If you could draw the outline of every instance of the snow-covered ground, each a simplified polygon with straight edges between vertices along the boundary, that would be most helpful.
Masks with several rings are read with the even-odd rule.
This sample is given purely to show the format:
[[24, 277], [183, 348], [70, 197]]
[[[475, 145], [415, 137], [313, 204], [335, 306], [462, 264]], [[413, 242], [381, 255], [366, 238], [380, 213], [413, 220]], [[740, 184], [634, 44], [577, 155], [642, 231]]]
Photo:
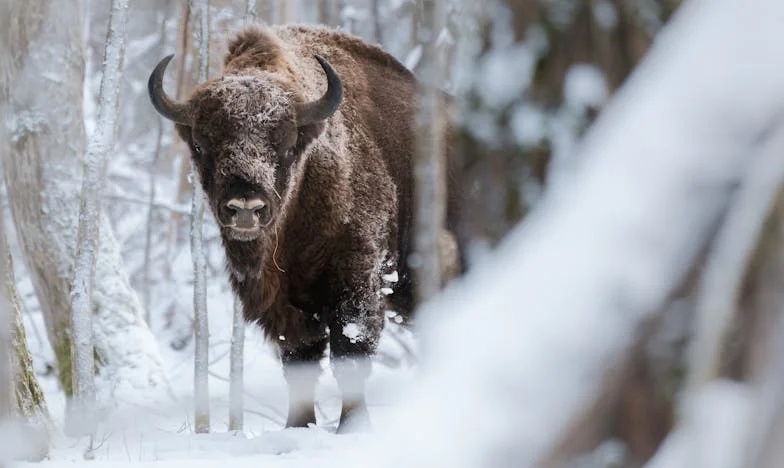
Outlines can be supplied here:
[[[335, 436], [332, 432], [337, 423], [340, 409], [339, 391], [325, 360], [321, 363], [325, 370], [317, 390], [317, 412], [318, 428], [282, 430], [288, 406], [286, 386], [275, 350], [265, 340], [256, 326], [246, 327], [245, 358], [245, 428], [243, 433], [228, 433], [229, 384], [229, 353], [232, 319], [232, 297], [225, 282], [216, 277], [210, 284], [208, 309], [210, 314], [210, 368], [211, 434], [195, 435], [193, 428], [193, 343], [176, 351], [169, 344], [178, 338], [166, 329], [157, 333], [173, 395], [163, 395], [158, 401], [118, 402], [119, 410], [102, 421], [91, 456], [100, 463], [157, 462], [163, 460], [185, 460], [261, 456], [276, 462], [275, 466], [311, 466], [284, 463], [322, 458], [322, 452], [361, 441], [366, 435]], [[387, 359], [384, 363], [376, 362], [368, 387], [368, 401], [372, 419], [376, 421], [385, 418], [395, 402], [398, 389], [413, 377], [413, 368], [407, 364], [399, 341], [387, 333], [381, 341], [381, 354]], [[44, 367], [53, 360], [40, 314], [33, 312], [25, 315], [29, 346], [55, 422], [62, 427], [65, 400], [54, 375]], [[82, 460], [89, 444], [87, 439], [76, 440], [62, 436], [54, 439], [51, 460], [43, 463], [52, 465]], [[20, 283], [21, 292], [30, 304], [31, 285], [26, 279]], [[413, 346], [411, 334], [391, 324], [409, 345]], [[389, 361], [401, 364], [396, 368], [388, 367]], [[261, 462], [255, 458], [247, 462], [256, 464]]]

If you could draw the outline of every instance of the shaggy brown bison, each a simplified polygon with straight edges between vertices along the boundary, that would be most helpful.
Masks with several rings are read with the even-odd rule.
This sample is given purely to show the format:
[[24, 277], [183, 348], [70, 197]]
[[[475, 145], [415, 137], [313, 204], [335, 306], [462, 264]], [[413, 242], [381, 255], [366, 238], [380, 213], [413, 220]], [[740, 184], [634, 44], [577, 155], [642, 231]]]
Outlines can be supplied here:
[[[285, 26], [271, 28], [252, 26], [239, 33], [230, 43], [221, 77], [200, 84], [186, 102], [174, 102], [162, 89], [163, 73], [172, 56], [162, 59], [149, 78], [149, 94], [156, 111], [176, 123], [177, 132], [188, 143], [216, 221], [220, 226], [232, 285], [243, 304], [246, 319], [260, 324], [268, 338], [278, 344], [291, 397], [287, 426], [302, 426], [315, 422], [313, 399], [319, 363], [328, 343], [332, 368], [344, 398], [338, 431], [347, 431], [347, 421], [367, 421], [363, 389], [388, 307], [406, 315], [412, 308], [413, 281], [406, 261], [412, 245], [412, 162], [417, 84], [413, 74], [389, 54], [347, 34], [319, 27]], [[383, 275], [398, 271], [394, 294], [385, 298]], [[448, 203], [449, 222], [453, 224], [458, 204]], [[455, 183], [449, 184], [450, 201], [455, 199]]]

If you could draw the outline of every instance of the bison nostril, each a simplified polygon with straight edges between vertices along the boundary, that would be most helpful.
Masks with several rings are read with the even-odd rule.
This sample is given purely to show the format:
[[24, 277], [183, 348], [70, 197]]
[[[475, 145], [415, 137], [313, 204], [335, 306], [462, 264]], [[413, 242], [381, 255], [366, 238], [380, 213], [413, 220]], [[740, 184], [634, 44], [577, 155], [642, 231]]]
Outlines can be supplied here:
[[264, 226], [268, 225], [271, 219], [271, 211], [268, 205], [265, 205], [258, 208], [255, 213], [258, 218], [261, 225]]
[[246, 229], [258, 227], [258, 223], [262, 225], [266, 224], [265, 217], [269, 210], [267, 204], [262, 200], [257, 198], [248, 200], [242, 198], [238, 199], [231, 199], [225, 205], [229, 215], [233, 218], [233, 223], [236, 227]]

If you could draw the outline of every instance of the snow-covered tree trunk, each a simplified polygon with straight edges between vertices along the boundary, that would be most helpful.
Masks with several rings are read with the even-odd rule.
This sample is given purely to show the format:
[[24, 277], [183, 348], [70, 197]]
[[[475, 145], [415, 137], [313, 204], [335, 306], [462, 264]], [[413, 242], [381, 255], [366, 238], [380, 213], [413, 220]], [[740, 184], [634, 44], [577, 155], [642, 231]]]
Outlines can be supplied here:
[[[210, 432], [210, 423], [208, 373], [209, 361], [209, 334], [206, 295], [206, 255], [203, 239], [203, 224], [205, 209], [204, 196], [196, 168], [192, 166], [191, 177], [193, 189], [190, 234], [194, 276], [194, 328], [195, 340], [194, 381], [195, 419], [195, 432], [200, 433]], [[197, 13], [199, 27], [194, 29], [195, 43], [199, 52], [199, 65], [198, 82], [203, 82], [208, 78], [209, 56], [209, 6], [207, 0], [196, 0], [196, 4], [191, 6], [191, 12]]]
[[[82, 110], [84, 67], [81, 2], [54, 0], [49, 2], [2, 2], [0, 6], [0, 80], [0, 99], [0, 115], [16, 117], [0, 122], [0, 155], [5, 166], [5, 176], [13, 219], [23, 248], [25, 262], [37, 295], [57, 361], [60, 383], [68, 396], [72, 395], [71, 335], [70, 316], [73, 273], [80, 201], [81, 161], [85, 154], [86, 141]], [[108, 217], [101, 214], [92, 311], [95, 340], [96, 369], [100, 380], [100, 395], [103, 401], [112, 402], [137, 398], [142, 394], [168, 388], [155, 339], [144, 321], [140, 301], [130, 285]]]
[[95, 270], [100, 232], [101, 203], [107, 160], [114, 150], [117, 114], [126, 40], [126, 29], [128, 18], [128, 0], [112, 0], [100, 89], [96, 127], [88, 142], [82, 182], [76, 253], [74, 264], [74, 276], [71, 297], [72, 358], [73, 362], [73, 396], [76, 409], [91, 413], [95, 404], [94, 351], [92, 317], [92, 300]]
[[238, 431], [243, 429], [244, 411], [244, 400], [243, 396], [244, 388], [243, 376], [244, 356], [245, 324], [241, 301], [235, 297], [234, 302], [233, 324], [230, 353], [230, 401], [229, 430]]
[[445, 193], [444, 142], [445, 119], [441, 88], [445, 78], [444, 56], [438, 45], [438, 38], [445, 25], [445, 12], [443, 0], [425, 0], [422, 7], [423, 21], [419, 30], [421, 46], [423, 50], [422, 65], [419, 76], [421, 87], [421, 100], [416, 123], [417, 133], [417, 150], [414, 165], [415, 197], [415, 247], [412, 262], [417, 280], [417, 302], [427, 301], [439, 291], [442, 282], [439, 254], [439, 237], [444, 226], [445, 214]]
[[246, 23], [251, 23], [256, 21], [258, 16], [257, 9], [257, 0], [246, 0], [246, 6], [245, 19]]

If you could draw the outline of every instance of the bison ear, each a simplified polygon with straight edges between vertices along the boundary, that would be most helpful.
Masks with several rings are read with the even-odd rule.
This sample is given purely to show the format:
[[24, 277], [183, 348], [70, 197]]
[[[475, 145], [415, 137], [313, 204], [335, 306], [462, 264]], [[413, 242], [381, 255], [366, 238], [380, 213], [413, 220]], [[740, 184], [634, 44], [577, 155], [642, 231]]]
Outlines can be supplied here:
[[189, 145], [191, 144], [192, 134], [192, 127], [177, 123], [175, 124], [175, 128], [180, 137]]
[[299, 126], [297, 130], [298, 131], [297, 140], [295, 147], [295, 154], [300, 154], [305, 151], [308, 146], [324, 131], [325, 125], [323, 121]]

